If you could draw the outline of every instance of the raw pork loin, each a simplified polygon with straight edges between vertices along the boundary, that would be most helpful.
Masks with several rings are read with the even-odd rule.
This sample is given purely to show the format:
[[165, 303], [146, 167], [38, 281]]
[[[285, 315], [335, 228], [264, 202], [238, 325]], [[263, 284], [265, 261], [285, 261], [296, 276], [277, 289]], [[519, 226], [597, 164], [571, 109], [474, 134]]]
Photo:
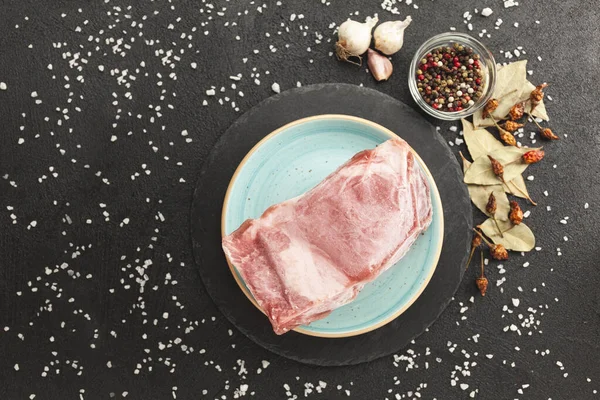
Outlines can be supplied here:
[[427, 229], [432, 219], [432, 210], [428, 182], [415, 160], [408, 143], [399, 139], [391, 139], [374, 149], [360, 152], [305, 194], [269, 207], [260, 218], [247, 220], [233, 233], [223, 238], [223, 248], [230, 261], [240, 273], [255, 299], [271, 321], [275, 333], [282, 334], [296, 327], [325, 317], [333, 310], [353, 300], [365, 284], [373, 280], [403, 257], [420, 233]]

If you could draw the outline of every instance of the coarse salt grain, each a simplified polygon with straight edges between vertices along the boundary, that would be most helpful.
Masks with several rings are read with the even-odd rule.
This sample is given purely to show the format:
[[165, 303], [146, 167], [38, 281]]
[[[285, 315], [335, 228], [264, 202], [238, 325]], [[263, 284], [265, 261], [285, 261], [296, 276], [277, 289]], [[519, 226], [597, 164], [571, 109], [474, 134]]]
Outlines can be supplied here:
[[274, 92], [276, 93], [280, 93], [280, 85], [276, 82], [274, 83], [273, 83], [271, 87]]
[[493, 12], [493, 10], [491, 8], [487, 7], [481, 11], [481, 15], [485, 17], [486, 17], [490, 16]]

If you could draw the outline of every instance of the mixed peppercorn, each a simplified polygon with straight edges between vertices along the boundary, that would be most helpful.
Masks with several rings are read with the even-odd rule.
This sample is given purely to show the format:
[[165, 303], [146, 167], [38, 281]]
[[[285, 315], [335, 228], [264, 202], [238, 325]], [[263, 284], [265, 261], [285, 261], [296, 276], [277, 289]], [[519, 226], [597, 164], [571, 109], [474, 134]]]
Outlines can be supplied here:
[[417, 88], [424, 101], [436, 110], [448, 112], [457, 112], [472, 106], [483, 95], [484, 81], [484, 72], [480, 56], [469, 47], [455, 43], [451, 46], [437, 47], [426, 54], [420, 62], [416, 72]]

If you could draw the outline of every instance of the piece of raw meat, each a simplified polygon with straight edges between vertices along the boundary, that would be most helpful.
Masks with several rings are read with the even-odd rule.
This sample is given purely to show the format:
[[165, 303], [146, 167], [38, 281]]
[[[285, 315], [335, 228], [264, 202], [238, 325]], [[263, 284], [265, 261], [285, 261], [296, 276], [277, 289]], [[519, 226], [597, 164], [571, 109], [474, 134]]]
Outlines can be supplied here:
[[429, 185], [425, 176], [417, 164], [408, 144], [401, 139], [391, 139], [373, 149], [359, 152], [311, 190], [300, 196], [269, 207], [260, 218], [247, 220], [234, 232], [222, 239], [223, 248], [229, 260], [238, 270], [252, 294], [273, 325], [275, 333], [282, 334], [296, 327], [325, 317], [333, 310], [353, 300], [366, 283], [370, 282], [403, 257], [420, 233], [427, 229], [431, 221], [432, 213]]

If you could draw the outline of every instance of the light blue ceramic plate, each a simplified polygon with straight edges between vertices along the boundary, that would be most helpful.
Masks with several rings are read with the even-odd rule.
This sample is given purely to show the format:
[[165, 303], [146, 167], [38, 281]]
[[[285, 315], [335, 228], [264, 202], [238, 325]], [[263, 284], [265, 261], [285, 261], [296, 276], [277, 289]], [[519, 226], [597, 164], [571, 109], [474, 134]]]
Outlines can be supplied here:
[[[368, 120], [344, 115], [321, 115], [295, 121], [269, 134], [252, 149], [239, 165], [231, 181], [225, 198], [222, 215], [222, 234], [227, 235], [239, 227], [243, 221], [249, 218], [257, 218], [270, 206], [299, 195], [309, 190], [359, 151], [373, 148], [396, 135], [392, 132]], [[375, 329], [395, 319], [415, 301], [427, 285], [435, 270], [442, 246], [443, 234], [443, 211], [438, 191], [432, 176], [419, 156], [415, 153], [417, 161], [430, 182], [433, 211], [433, 220], [427, 231], [419, 237], [405, 257], [374, 281], [366, 285], [354, 301], [335, 310], [327, 317], [296, 329], [300, 333], [323, 337], [344, 337], [358, 335]], [[243, 291], [254, 304], [258, 306], [234, 266], [229, 263], [232, 273]]]

